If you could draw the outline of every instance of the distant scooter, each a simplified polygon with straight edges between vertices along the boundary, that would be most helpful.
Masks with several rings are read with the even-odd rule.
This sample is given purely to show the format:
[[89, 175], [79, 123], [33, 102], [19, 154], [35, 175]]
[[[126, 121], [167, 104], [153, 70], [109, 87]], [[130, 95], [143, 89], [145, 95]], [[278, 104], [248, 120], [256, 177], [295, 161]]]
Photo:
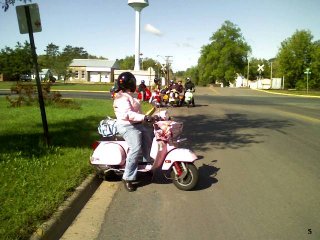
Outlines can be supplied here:
[[149, 103], [151, 103], [151, 104], [156, 106], [157, 108], [161, 107], [161, 98], [160, 91], [158, 90], [154, 90], [151, 94], [151, 98], [149, 99]]
[[172, 106], [178, 106], [178, 107], [182, 106], [183, 101], [184, 97], [184, 96], [179, 94], [179, 92], [175, 89], [171, 90], [170, 89], [169, 96], [169, 105]]
[[191, 103], [193, 107], [195, 106], [193, 93], [194, 91], [194, 89], [188, 89], [185, 93], [185, 98], [184, 100], [187, 105], [187, 107], [190, 107]]
[[[138, 172], [153, 172], [157, 170], [161, 171], [167, 179], [171, 179], [173, 183], [178, 189], [187, 191], [193, 189], [196, 185], [198, 181], [198, 170], [194, 164], [194, 162], [199, 159], [191, 150], [184, 148], [179, 148], [178, 143], [187, 139], [179, 139], [179, 137], [182, 132], [183, 124], [180, 122], [170, 121], [166, 111], [160, 111], [156, 116], [160, 119], [154, 122], [153, 125], [155, 135], [152, 143], [150, 155], [154, 161], [152, 163], [138, 164]], [[102, 141], [96, 141], [93, 145], [94, 150], [89, 162], [97, 169], [99, 175], [104, 176], [111, 172], [118, 174], [123, 174], [125, 168], [128, 146], [126, 142], [122, 140], [118, 141], [115, 139], [112, 140]]]

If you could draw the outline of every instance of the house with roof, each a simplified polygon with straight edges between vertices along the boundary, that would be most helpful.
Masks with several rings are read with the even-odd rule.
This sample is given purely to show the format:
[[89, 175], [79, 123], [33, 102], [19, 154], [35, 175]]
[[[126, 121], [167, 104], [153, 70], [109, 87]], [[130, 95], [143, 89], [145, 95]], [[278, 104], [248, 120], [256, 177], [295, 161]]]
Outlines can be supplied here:
[[91, 59], [73, 59], [69, 66], [69, 70], [71, 74], [69, 81], [82, 82], [114, 82], [114, 70], [119, 69], [119, 65], [117, 60], [92, 59]]
[[[53, 73], [52, 72], [50, 69], [41, 69], [39, 72], [39, 77], [41, 81], [45, 80], [46, 79], [50, 79], [48, 78], [53, 77]], [[31, 74], [31, 79], [35, 80], [36, 78], [36, 74], [34, 73]], [[56, 79], [57, 77], [58, 76], [54, 76]]]

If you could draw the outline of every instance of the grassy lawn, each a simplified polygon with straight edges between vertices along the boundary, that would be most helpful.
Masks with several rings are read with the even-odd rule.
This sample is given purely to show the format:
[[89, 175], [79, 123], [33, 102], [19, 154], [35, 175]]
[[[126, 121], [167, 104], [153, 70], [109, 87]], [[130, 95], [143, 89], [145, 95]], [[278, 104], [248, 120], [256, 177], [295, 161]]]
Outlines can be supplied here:
[[[112, 100], [88, 100], [80, 99], [74, 100], [81, 105], [80, 109], [60, 108], [52, 106], [46, 107], [46, 111], [51, 144], [49, 148], [43, 146], [43, 131], [40, 110], [37, 106], [27, 106], [19, 108], [8, 108], [8, 102], [0, 96], [0, 170], [0, 200], [1, 204], [0, 213], [0, 239], [28, 239], [35, 229], [49, 217], [58, 207], [93, 170], [89, 164], [90, 149], [91, 143], [99, 138], [97, 131], [97, 125], [106, 115], [113, 116]], [[147, 109], [148, 105], [144, 104], [143, 109]]]
[[[52, 85], [51, 89], [54, 90], [69, 90], [96, 91], [109, 91], [113, 84], [109, 83], [83, 83], [69, 83], [57, 82], [53, 84]], [[13, 86], [16, 85], [17, 82], [0, 82], [0, 89], [9, 89]], [[30, 82], [25, 82], [22, 84], [31, 84], [36, 85], [36, 82], [34, 81]], [[41, 84], [45, 84], [47, 83], [43, 83]]]
[[316, 96], [320, 96], [320, 91], [310, 90], [308, 91], [308, 95], [306, 90], [266, 90], [271, 92], [274, 93], [280, 93], [294, 95], [305, 95]]

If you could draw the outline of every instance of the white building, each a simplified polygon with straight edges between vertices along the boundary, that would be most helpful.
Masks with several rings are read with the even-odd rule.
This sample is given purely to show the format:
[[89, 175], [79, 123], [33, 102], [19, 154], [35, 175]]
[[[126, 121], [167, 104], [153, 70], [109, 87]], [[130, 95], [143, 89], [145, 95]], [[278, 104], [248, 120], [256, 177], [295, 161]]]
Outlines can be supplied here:
[[114, 60], [91, 59], [73, 59], [70, 65], [69, 64], [69, 69], [72, 73], [71, 78], [70, 76], [69, 81], [86, 82], [113, 82], [114, 70], [119, 68], [118, 62]]
[[153, 68], [149, 67], [148, 70], [140, 70], [136, 71], [132, 70], [115, 70], [114, 73], [114, 79], [117, 79], [120, 74], [127, 71], [132, 73], [135, 77], [137, 81], [137, 85], [139, 85], [140, 84], [142, 80], [144, 80], [146, 85], [148, 86], [152, 86], [154, 82], [155, 76], [155, 71]]

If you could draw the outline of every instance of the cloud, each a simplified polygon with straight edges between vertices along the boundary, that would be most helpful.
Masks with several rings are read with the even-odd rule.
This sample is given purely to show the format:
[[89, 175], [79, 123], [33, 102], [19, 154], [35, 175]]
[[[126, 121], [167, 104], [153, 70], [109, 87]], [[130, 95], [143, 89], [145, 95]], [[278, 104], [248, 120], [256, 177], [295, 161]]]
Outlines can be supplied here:
[[146, 24], [144, 28], [144, 30], [158, 36], [162, 36], [163, 34], [164, 33], [160, 33], [162, 32], [150, 24]]
[[180, 43], [175, 42], [174, 44], [178, 47], [191, 48], [195, 49], [196, 48], [192, 45], [186, 42]]

